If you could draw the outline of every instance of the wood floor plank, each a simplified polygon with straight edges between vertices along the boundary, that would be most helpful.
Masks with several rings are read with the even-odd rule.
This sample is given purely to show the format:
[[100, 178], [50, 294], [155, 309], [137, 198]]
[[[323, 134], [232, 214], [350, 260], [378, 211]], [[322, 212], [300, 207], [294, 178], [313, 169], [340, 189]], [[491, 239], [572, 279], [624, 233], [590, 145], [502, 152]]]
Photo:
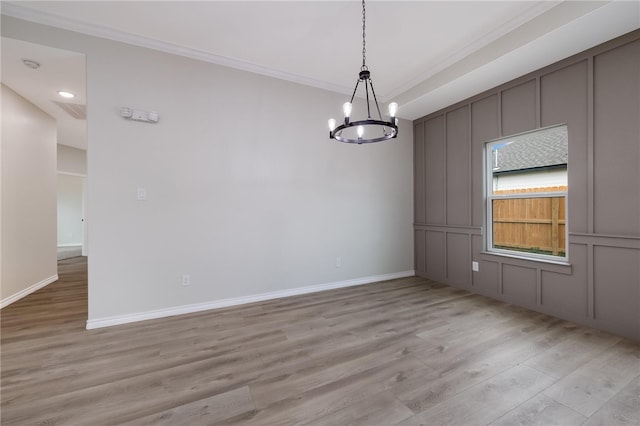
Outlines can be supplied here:
[[[59, 424], [81, 425], [88, 424], [118, 424], [204, 399], [208, 397], [235, 389], [239, 383], [246, 383], [260, 376], [262, 361], [254, 354], [232, 355], [221, 359], [199, 361], [164, 370], [158, 369], [142, 375], [115, 381], [109, 381], [96, 386], [84, 388], [61, 394], [54, 386], [48, 387], [49, 397], [36, 399], [39, 409], [34, 413], [32, 401], [10, 402], [3, 406], [2, 422], [8, 424], [30, 424], [55, 421]], [[230, 370], [231, 365], [238, 369]]]
[[[83, 359], [78, 359], [74, 362], [65, 362], [61, 360], [57, 364], [45, 365], [35, 368], [3, 371], [3, 387], [12, 391], [12, 398], [6, 398], [5, 402], [17, 402], [46, 395], [51, 386], [56, 386], [60, 393], [71, 392], [100, 385], [106, 383], [144, 375], [159, 370], [167, 371], [172, 368], [195, 363], [203, 360], [225, 362], [226, 358], [236, 359], [238, 354], [249, 354], [254, 353], [254, 357], [262, 362], [256, 349], [272, 342], [281, 342], [286, 338], [278, 330], [259, 337], [251, 333], [246, 341], [217, 345], [214, 340], [202, 346], [182, 344], [180, 353], [174, 346], [167, 354], [163, 346], [123, 348], [116, 353], [103, 354], [91, 352]], [[119, 367], [114, 371], [113, 366]]]
[[610, 334], [589, 329], [583, 329], [578, 331], [575, 335], [535, 357], [526, 361], [526, 364], [555, 378], [561, 378], [570, 373], [584, 363], [613, 345], [623, 339]]
[[59, 262], [59, 280], [0, 311], [0, 420], [2, 425], [116, 425], [127, 424], [228, 425], [359, 424], [363, 425], [436, 424], [571, 424], [583, 420], [592, 425], [638, 424], [634, 415], [638, 402], [640, 344], [425, 279], [413, 277], [87, 331], [87, 258], [73, 258]]
[[485, 425], [495, 420], [523, 402], [531, 398], [551, 384], [554, 379], [538, 371], [526, 366], [516, 366], [482, 383], [475, 385], [463, 392], [409, 418], [400, 423], [401, 426], [420, 425]]
[[405, 357], [355, 374], [346, 376], [294, 396], [280, 400], [256, 411], [250, 418], [240, 417], [229, 424], [257, 425], [288, 424], [301, 424], [320, 417], [325, 416], [349, 406], [371, 398], [381, 392], [388, 390], [408, 377], [422, 373], [427, 369], [421, 362], [411, 357]]
[[579, 413], [542, 394], [538, 394], [490, 424], [490, 426], [577, 426], [581, 425], [585, 422], [586, 417]]
[[552, 320], [555, 327], [538, 329], [512, 327], [508, 324], [503, 324], [503, 328], [492, 339], [473, 341], [467, 345], [464, 341], [452, 344], [450, 349], [441, 352], [442, 344], [438, 341], [432, 342], [434, 346], [428, 350], [418, 351], [415, 355], [432, 368], [433, 373], [424, 378], [412, 378], [393, 390], [399, 399], [415, 412], [421, 412], [453, 397], [471, 387], [496, 376], [508, 370], [565, 338], [572, 331], [564, 328], [564, 323]]
[[592, 415], [619, 392], [623, 388], [629, 384], [640, 372], [640, 346], [630, 342], [622, 340], [560, 380], [543, 393], [548, 396], [564, 404], [588, 417]]
[[136, 419], [130, 422], [124, 423], [123, 426], [139, 426], [164, 425], [168, 426], [179, 425], [201, 425], [221, 422], [228, 418], [236, 416], [242, 413], [248, 412], [254, 409], [249, 388], [246, 386], [244, 387], [232, 390], [207, 398], [173, 408], [159, 413]]
[[584, 424], [584, 426], [640, 426], [640, 375], [633, 380], [615, 396], [606, 403], [592, 416]]
[[[374, 369], [382, 364], [401, 361], [425, 343], [416, 337], [402, 336], [398, 338], [389, 338], [385, 341], [368, 341], [350, 351], [338, 351], [337, 356], [333, 356], [320, 364], [316, 364], [317, 368], [308, 368], [286, 375], [258, 381], [250, 385], [256, 407], [261, 408], [280, 400], [292, 397], [318, 387], [324, 386], [330, 383], [365, 371]], [[423, 370], [428, 371], [427, 367], [423, 365]]]
[[414, 413], [397, 399], [391, 392], [386, 391], [375, 395], [370, 398], [348, 406], [342, 409], [304, 424], [310, 426], [342, 426], [346, 425], [355, 426], [384, 426], [396, 424], [414, 415]]

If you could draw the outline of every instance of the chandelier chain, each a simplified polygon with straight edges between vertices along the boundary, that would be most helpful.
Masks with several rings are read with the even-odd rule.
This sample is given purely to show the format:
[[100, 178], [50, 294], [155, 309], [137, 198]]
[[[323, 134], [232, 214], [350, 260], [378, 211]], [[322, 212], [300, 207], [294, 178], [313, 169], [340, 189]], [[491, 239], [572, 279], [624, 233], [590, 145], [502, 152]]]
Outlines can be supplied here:
[[365, 0], [362, 0], [362, 35], [363, 39], [362, 46], [362, 65], [361, 70], [365, 70], [367, 69], [366, 62], [366, 15]]

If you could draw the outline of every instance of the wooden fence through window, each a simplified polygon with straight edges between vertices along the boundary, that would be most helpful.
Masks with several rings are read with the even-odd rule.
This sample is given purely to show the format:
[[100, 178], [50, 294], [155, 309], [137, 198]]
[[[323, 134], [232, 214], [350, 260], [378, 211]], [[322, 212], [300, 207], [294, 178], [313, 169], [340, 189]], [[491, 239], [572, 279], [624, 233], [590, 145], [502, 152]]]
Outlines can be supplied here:
[[[493, 247], [523, 251], [563, 256], [566, 252], [565, 230], [566, 222], [565, 196], [552, 197], [493, 199]], [[539, 192], [567, 192], [567, 186], [512, 190], [500, 190], [494, 191], [494, 195], [532, 193]]]

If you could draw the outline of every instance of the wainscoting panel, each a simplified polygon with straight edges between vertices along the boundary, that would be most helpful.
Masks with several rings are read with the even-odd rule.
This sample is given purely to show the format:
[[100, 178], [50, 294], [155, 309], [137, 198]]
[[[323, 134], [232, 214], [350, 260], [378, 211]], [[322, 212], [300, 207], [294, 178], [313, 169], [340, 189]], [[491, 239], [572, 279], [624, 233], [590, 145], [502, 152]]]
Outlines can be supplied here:
[[426, 275], [432, 279], [443, 282], [446, 280], [445, 273], [445, 233], [437, 231], [426, 231], [426, 260], [427, 258], [426, 267]]
[[500, 282], [501, 284], [500, 271], [500, 263], [486, 260], [479, 260], [479, 272], [473, 272], [474, 279], [473, 282], [473, 289], [480, 294], [496, 298], [500, 298], [501, 289]]
[[415, 256], [415, 264], [416, 274], [423, 277], [426, 272], [426, 254], [425, 235], [425, 231], [417, 228], [414, 232]]
[[543, 270], [541, 272], [541, 299], [543, 308], [546, 312], [558, 316], [569, 316], [573, 318], [582, 318], [585, 322], [588, 318], [588, 303], [589, 299], [588, 295], [587, 258], [588, 246], [584, 244], [570, 244], [569, 249], [571, 258], [576, 266], [574, 267], [571, 275]]
[[536, 80], [530, 80], [510, 88], [503, 90], [501, 94], [502, 130], [501, 136], [515, 134], [527, 131], [536, 128], [536, 113], [537, 109], [536, 100]]
[[471, 287], [470, 282], [471, 269], [470, 268], [471, 263], [470, 254], [470, 246], [469, 235], [461, 233], [448, 232], [446, 235], [447, 241], [446, 247], [447, 253], [447, 282], [455, 282], [459, 287], [467, 289]]
[[610, 247], [594, 245], [593, 251], [594, 267], [594, 295], [595, 299], [594, 314], [594, 319], [612, 328], [620, 328], [626, 330], [625, 334], [640, 333], [640, 321], [638, 317], [640, 310], [640, 291], [637, 286], [640, 281], [640, 250], [630, 248]]
[[[445, 223], [446, 216], [445, 209], [445, 173], [444, 116], [439, 116], [425, 122], [425, 143], [426, 184], [425, 188], [426, 194], [429, 194], [426, 204], [426, 223]], [[430, 143], [426, 144], [427, 139]]]
[[503, 295], [505, 299], [522, 306], [533, 308], [537, 305], [537, 288], [536, 269], [517, 266], [506, 264], [502, 264]]
[[470, 164], [469, 141], [469, 107], [465, 106], [446, 114], [446, 125], [448, 130], [446, 134], [446, 197], [447, 225], [470, 225]]
[[640, 39], [594, 57], [594, 149], [594, 206], [595, 234], [623, 234], [640, 236], [640, 192], [638, 188], [640, 180], [640, 119], [640, 83]]
[[424, 134], [424, 124], [420, 123], [414, 127], [414, 192], [415, 196], [414, 207], [414, 221], [418, 223], [426, 223], [426, 206], [425, 185], [426, 181], [425, 170], [425, 157]]
[[[416, 206], [416, 270], [425, 277], [569, 320], [640, 340], [640, 119], [640, 78], [640, 29], [414, 121], [415, 136]], [[569, 137], [568, 174], [568, 258], [548, 261], [504, 255], [488, 252], [483, 240], [485, 211], [484, 194], [484, 144], [499, 137], [557, 124], [567, 124]], [[471, 271], [472, 261], [478, 262], [479, 271]]]

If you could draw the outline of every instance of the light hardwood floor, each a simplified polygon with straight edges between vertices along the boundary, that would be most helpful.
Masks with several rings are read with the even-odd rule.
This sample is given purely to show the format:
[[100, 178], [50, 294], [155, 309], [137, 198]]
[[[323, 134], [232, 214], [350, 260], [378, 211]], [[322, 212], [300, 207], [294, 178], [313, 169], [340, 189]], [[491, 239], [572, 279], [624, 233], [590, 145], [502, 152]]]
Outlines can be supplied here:
[[419, 278], [402, 279], [200, 313], [88, 331], [84, 329], [87, 315], [86, 260], [77, 258], [60, 261], [60, 280], [1, 311], [1, 425], [272, 425], [308, 424], [323, 425], [640, 425], [640, 344]]

